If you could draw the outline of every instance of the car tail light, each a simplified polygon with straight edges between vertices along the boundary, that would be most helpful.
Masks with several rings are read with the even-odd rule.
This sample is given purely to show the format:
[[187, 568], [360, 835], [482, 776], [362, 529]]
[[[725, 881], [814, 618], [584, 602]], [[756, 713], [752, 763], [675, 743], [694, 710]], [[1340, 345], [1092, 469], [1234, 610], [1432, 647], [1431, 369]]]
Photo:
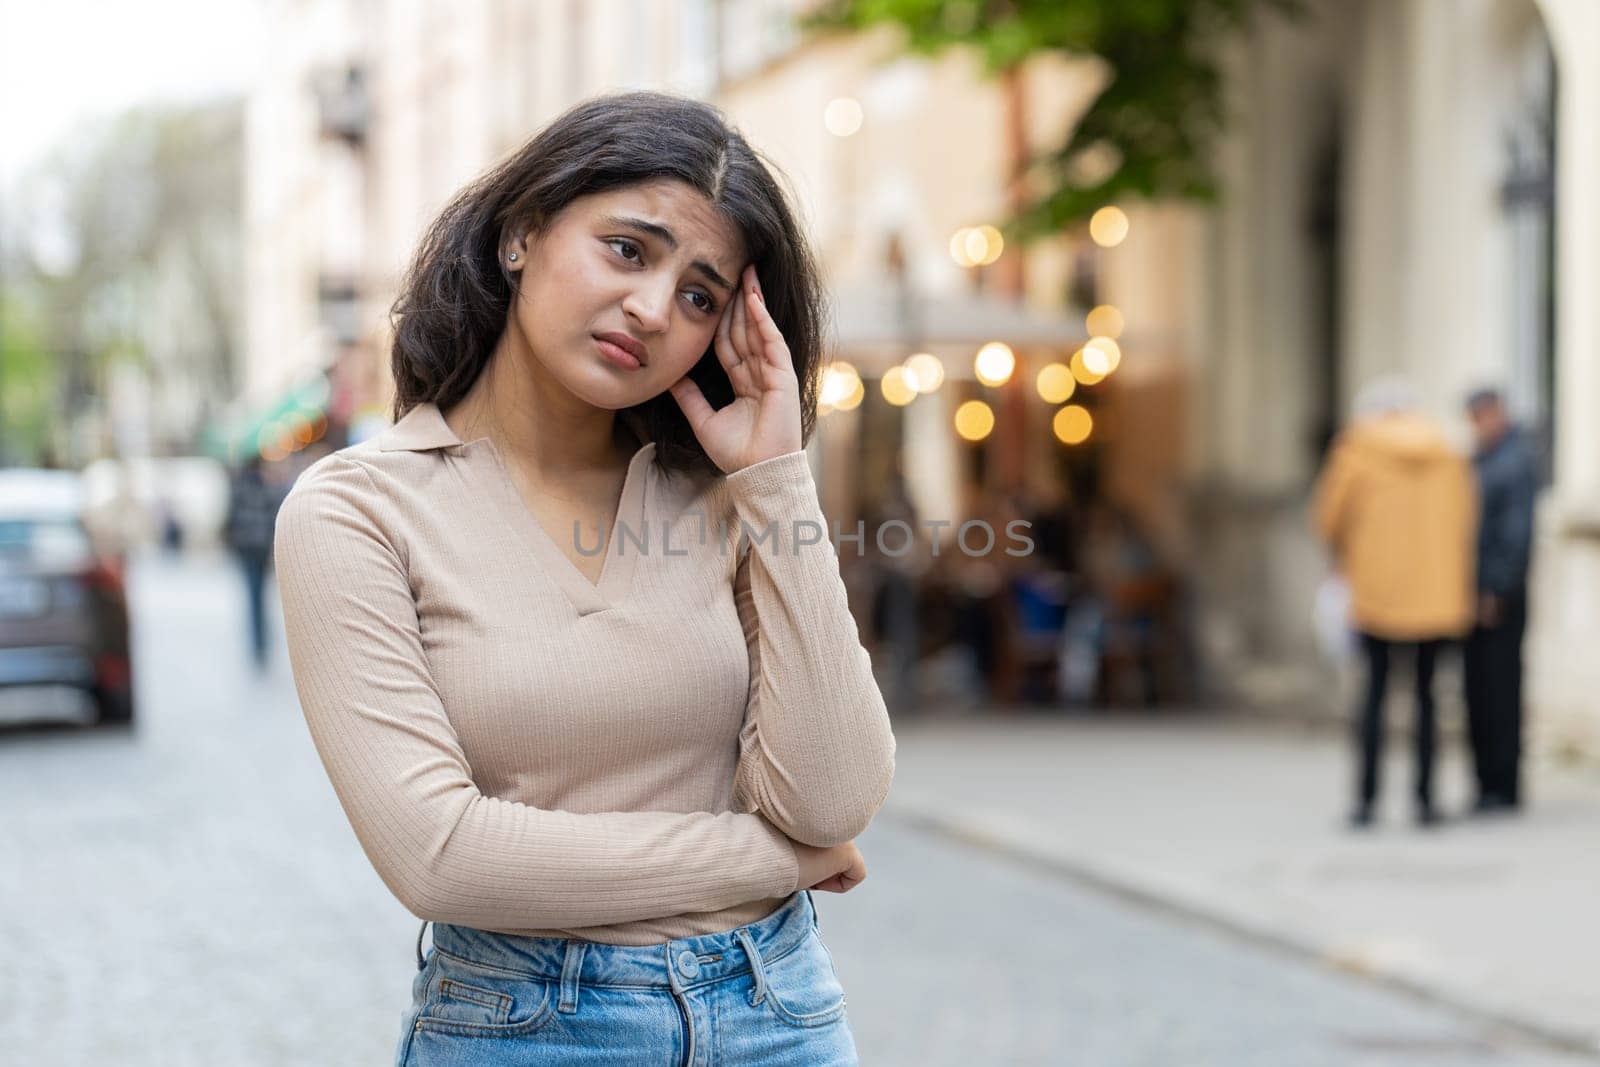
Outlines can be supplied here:
[[106, 689], [126, 689], [130, 683], [131, 673], [129, 658], [125, 653], [105, 653], [95, 657], [95, 671], [97, 684]]
[[95, 560], [80, 576], [83, 582], [87, 587], [120, 596], [124, 591], [124, 576], [121, 561], [111, 557], [102, 557]]

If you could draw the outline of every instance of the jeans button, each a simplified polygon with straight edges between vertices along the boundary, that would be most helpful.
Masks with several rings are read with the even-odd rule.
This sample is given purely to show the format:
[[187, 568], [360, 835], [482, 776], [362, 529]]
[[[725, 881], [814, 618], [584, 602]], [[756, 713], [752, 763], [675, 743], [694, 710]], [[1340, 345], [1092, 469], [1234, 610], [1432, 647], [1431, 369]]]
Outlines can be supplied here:
[[700, 965], [696, 956], [692, 951], [684, 950], [677, 958], [678, 967], [682, 975], [689, 978], [695, 978], [700, 973]]

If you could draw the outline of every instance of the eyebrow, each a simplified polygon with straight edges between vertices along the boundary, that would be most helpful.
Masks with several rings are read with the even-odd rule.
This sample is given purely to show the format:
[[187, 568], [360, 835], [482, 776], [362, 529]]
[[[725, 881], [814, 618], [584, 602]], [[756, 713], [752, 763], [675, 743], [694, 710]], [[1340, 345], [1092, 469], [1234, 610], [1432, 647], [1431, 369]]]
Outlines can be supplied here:
[[[651, 235], [665, 244], [669, 249], [676, 250], [679, 246], [679, 242], [671, 230], [658, 223], [636, 217], [607, 214], [601, 217], [600, 221], [604, 224], [629, 228]], [[690, 265], [701, 272], [708, 280], [730, 292], [736, 287], [721, 275], [714, 267], [704, 260], [694, 260]]]

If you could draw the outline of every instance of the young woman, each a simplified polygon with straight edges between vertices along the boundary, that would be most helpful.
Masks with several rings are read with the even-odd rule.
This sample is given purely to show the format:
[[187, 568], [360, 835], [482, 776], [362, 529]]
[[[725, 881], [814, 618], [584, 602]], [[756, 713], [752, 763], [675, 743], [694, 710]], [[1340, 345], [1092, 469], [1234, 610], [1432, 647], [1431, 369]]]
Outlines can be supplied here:
[[278, 576], [295, 681], [314, 743], [364, 851], [389, 889], [423, 923], [397, 1064], [855, 1064], [843, 992], [820, 934], [810, 889], [845, 893], [866, 876], [854, 843], [884, 801], [893, 776], [895, 737], [852, 618], [803, 447], [814, 423], [823, 308], [818, 271], [789, 204], [756, 152], [709, 105], [658, 93], [627, 93], [581, 103], [456, 197], [424, 237], [395, 308], [395, 425], [306, 469], [283, 505], [277, 527]]

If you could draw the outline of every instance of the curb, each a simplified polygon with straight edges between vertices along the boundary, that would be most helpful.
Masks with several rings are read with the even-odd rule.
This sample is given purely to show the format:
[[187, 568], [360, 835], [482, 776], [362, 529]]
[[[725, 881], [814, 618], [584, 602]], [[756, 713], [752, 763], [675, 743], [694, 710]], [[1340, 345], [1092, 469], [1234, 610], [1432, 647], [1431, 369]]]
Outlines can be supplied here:
[[879, 815], [904, 826], [973, 847], [1136, 906], [1154, 914], [1183, 921], [1366, 982], [1401, 993], [1480, 1025], [1488, 1024], [1561, 1052], [1580, 1055], [1600, 1064], [1600, 1036], [1566, 1028], [1463, 995], [1441, 990], [1418, 980], [1377, 967], [1357, 968], [1344, 965], [1314, 940], [1251, 923], [1217, 910], [1138, 883], [1136, 878], [1106, 870], [1103, 866], [1040, 848], [984, 826], [980, 820], [963, 819], [932, 808], [891, 798]]

